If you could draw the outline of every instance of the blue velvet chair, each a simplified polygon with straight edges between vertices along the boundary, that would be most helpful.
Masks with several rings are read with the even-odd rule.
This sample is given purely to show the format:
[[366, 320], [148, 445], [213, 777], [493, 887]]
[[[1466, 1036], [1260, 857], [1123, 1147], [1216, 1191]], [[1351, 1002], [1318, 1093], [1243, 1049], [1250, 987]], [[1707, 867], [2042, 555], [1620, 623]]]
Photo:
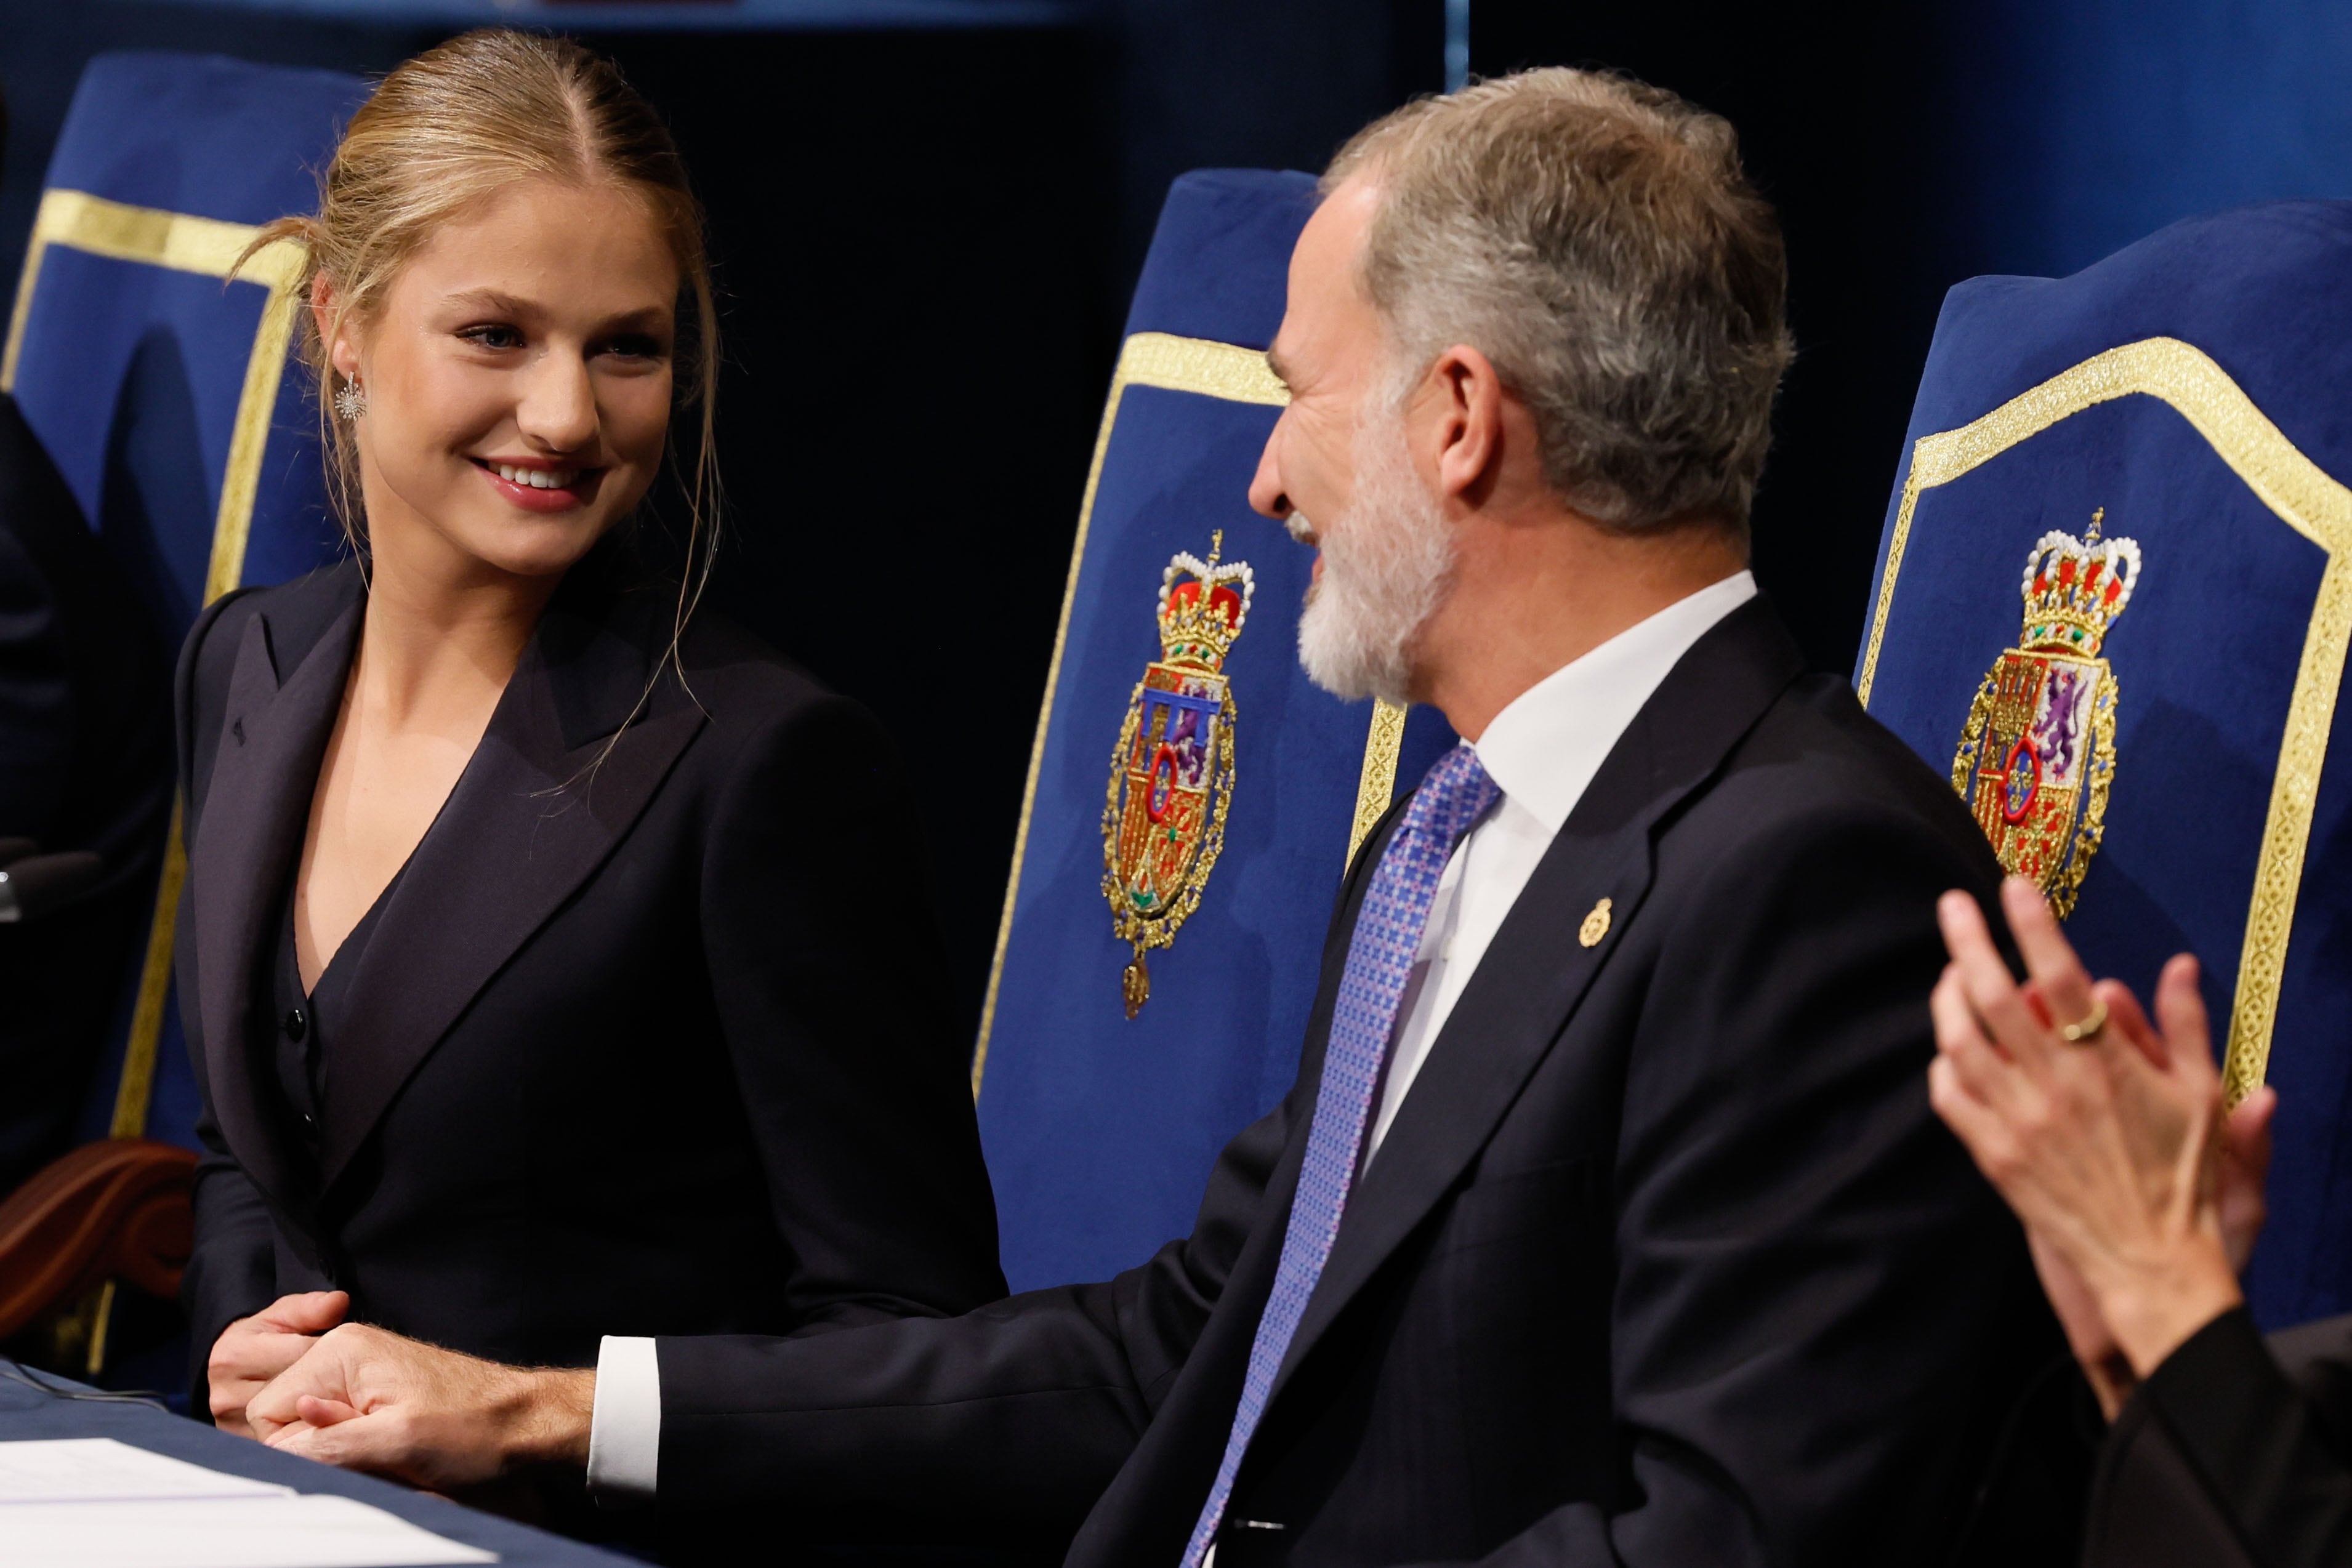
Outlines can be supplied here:
[[2147, 993], [2166, 956], [2183, 948], [2198, 954], [2233, 1097], [2268, 1080], [2280, 1090], [2269, 1224], [2248, 1279], [2256, 1315], [2269, 1327], [2352, 1310], [2352, 1161], [2343, 1157], [2352, 1100], [2352, 724], [2336, 733], [2338, 691], [2352, 629], [2352, 204], [2284, 202], [2179, 223], [2069, 278], [1980, 277], [1951, 290], [1925, 371], [1885, 533], [1855, 684], [1869, 709], [1953, 780], [2011, 867], [2040, 879], [2091, 967]]
[[[344, 547], [326, 506], [315, 412], [285, 366], [299, 300], [289, 287], [300, 256], [284, 241], [258, 253], [231, 282], [230, 269], [263, 222], [316, 207], [316, 176], [368, 86], [354, 77], [189, 56], [121, 53], [94, 59], [79, 83], [54, 152], [0, 357], [0, 377], [170, 647], [175, 650], [201, 606], [242, 583], [283, 581], [332, 559]], [[39, 1175], [0, 1215], [0, 1328], [9, 1329], [105, 1279], [169, 1287], [169, 1239], [185, 1229], [184, 1166], [142, 1155], [142, 1136], [193, 1148], [197, 1103], [170, 982], [173, 925], [183, 871], [175, 814], [144, 954], [127, 987], [110, 1060], [83, 1124], [89, 1144]], [[88, 1312], [89, 1371], [100, 1372], [106, 1311]]]
[[[224, 279], [260, 223], [316, 207], [316, 176], [367, 84], [348, 75], [262, 67], [212, 57], [116, 53], [93, 59], [78, 88], [52, 157], [0, 359], [0, 390], [10, 391], [170, 646], [175, 650], [202, 605], [241, 583], [283, 581], [333, 559], [342, 541], [326, 508], [315, 417], [298, 377], [283, 374], [298, 302], [287, 287], [299, 256], [284, 243], [257, 256], [234, 283]], [[116, 1063], [87, 1130], [192, 1144], [196, 1105], [169, 986], [170, 926], [181, 868], [174, 831], [143, 972], [126, 1008]]]
[[1296, 661], [1296, 628], [1312, 556], [1246, 504], [1247, 486], [1286, 394], [1263, 359], [1282, 316], [1288, 256], [1315, 199], [1306, 174], [1207, 170], [1182, 176], [1171, 190], [1134, 298], [1085, 495], [974, 1064], [974, 1089], [1001, 1218], [1004, 1268], [1014, 1290], [1109, 1276], [1188, 1230], [1218, 1149], [1283, 1095], [1295, 1075], [1332, 900], [1354, 846], [1403, 783], [1408, 789], [1454, 737], [1436, 714], [1339, 702], [1311, 686]]

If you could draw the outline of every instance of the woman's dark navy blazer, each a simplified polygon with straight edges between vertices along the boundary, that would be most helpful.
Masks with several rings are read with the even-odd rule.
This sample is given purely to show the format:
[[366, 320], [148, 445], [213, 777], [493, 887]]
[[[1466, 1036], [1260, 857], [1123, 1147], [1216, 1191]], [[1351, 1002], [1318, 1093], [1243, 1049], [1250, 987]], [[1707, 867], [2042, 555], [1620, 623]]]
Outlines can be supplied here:
[[275, 1018], [270, 977], [316, 782], [356, 647], [366, 588], [349, 562], [285, 585], [225, 597], [198, 620], [180, 661], [177, 702], [189, 873], [180, 908], [176, 979], [203, 1103], [194, 1252], [184, 1283], [197, 1367], [223, 1327], [293, 1290], [346, 1289], [354, 1318], [509, 1364], [590, 1364], [603, 1335], [814, 1331], [893, 1316], [954, 1314], [1003, 1294], [992, 1197], [981, 1155], [963, 1051], [946, 1002], [916, 807], [877, 722], [718, 616], [698, 613], [667, 663], [674, 596], [596, 590], [577, 570], [545, 613], [462, 777], [377, 913], [330, 1036], [315, 1128], [302, 1128], [267, 1053]]

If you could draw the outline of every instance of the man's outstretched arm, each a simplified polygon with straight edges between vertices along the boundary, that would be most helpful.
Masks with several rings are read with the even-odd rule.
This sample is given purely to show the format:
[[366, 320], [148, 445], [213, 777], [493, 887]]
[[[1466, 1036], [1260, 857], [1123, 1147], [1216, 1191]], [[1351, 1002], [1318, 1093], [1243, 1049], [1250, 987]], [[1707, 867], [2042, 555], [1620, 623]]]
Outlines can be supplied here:
[[[660, 1339], [658, 1498], [665, 1506], [791, 1505], [813, 1526], [863, 1531], [884, 1507], [900, 1522], [934, 1513], [964, 1530], [1021, 1538], [1074, 1527], [1125, 1458], [1185, 1362], [1251, 1233], [1286, 1144], [1300, 1087], [1281, 1106], [1238, 1135], [1219, 1158], [1192, 1234], [1111, 1281], [1029, 1292], [952, 1319], [908, 1319], [792, 1338], [745, 1335]], [[597, 1398], [596, 1373], [508, 1368], [355, 1324], [331, 1332], [249, 1405], [256, 1433], [277, 1448], [437, 1490], [471, 1486], [529, 1466], [588, 1463]]]

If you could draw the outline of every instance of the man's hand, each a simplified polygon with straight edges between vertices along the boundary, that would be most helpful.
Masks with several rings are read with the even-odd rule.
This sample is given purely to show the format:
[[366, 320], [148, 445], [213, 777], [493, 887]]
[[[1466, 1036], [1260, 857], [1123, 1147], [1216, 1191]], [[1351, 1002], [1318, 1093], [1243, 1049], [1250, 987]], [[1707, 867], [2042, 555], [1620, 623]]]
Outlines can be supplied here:
[[346, 1292], [332, 1291], [286, 1295], [257, 1314], [234, 1321], [223, 1331], [209, 1354], [206, 1365], [210, 1412], [218, 1429], [245, 1437], [257, 1436], [247, 1423], [247, 1411], [252, 1396], [301, 1358], [321, 1334], [341, 1323], [350, 1306]]
[[476, 1487], [526, 1468], [544, 1464], [586, 1465], [594, 1396], [593, 1370], [530, 1370], [507, 1366], [418, 1343], [365, 1325], [346, 1325], [323, 1335], [302, 1358], [253, 1398], [247, 1412], [256, 1434], [272, 1447], [336, 1466], [385, 1475], [444, 1493]]

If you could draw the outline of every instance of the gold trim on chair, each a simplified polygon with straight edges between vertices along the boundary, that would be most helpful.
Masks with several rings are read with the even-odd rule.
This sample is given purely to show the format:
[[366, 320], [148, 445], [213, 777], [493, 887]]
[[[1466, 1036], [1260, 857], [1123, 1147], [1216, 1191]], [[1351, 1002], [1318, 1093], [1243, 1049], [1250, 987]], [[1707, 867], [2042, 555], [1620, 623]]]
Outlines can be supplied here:
[[[1034, 799], [1099, 479], [1124, 392], [1133, 384], [1276, 407], [1286, 406], [1289, 392], [1267, 365], [1264, 352], [1218, 341], [1142, 331], [1127, 338], [1113, 375], [1084, 492], [1018, 821], [1012, 862], [973, 1057], [971, 1083], [976, 1100], [980, 1092], [1029, 833]], [[1376, 703], [1363, 765], [1349, 850], [1350, 861], [1365, 832], [1388, 806], [1392, 791], [1404, 710]]]
[[[115, 259], [230, 280], [236, 262], [259, 232], [255, 226], [121, 204], [75, 190], [53, 189], [43, 192], [0, 359], [0, 392], [13, 392], [23, 342], [43, 261], [52, 245]], [[203, 593], [206, 605], [239, 585], [268, 436], [299, 300], [294, 290], [306, 254], [298, 243], [280, 239], [257, 251], [233, 277], [268, 289], [234, 419]], [[180, 809], [175, 801], [110, 1132], [114, 1137], [139, 1137], [145, 1130], [170, 981], [178, 897], [185, 873]]]
[[1345, 865], [1351, 865], [1361, 845], [1391, 802], [1407, 715], [1405, 707], [1377, 699], [1371, 712]]
[[2159, 336], [2109, 350], [2028, 391], [1964, 427], [1924, 436], [1915, 444], [1883, 570], [1857, 689], [1867, 706], [1918, 497], [2074, 414], [2133, 393], [2156, 397], [2180, 413], [2268, 508], [2328, 555], [2305, 634], [2268, 807], [2242, 946], [2223, 1069], [2229, 1102], [2233, 1105], [2263, 1081], [2310, 827], [2352, 626], [2352, 492], [2302, 454], [2212, 359], [2187, 342]]
[[[0, 351], [0, 391], [12, 391], [35, 286], [47, 246], [58, 244], [89, 254], [215, 277], [228, 277], [231, 267], [258, 232], [255, 226], [117, 203], [78, 191], [53, 188], [43, 193], [29, 241], [5, 346]], [[257, 253], [236, 276], [278, 292], [288, 287], [299, 274], [304, 254], [296, 242], [279, 240]]]

